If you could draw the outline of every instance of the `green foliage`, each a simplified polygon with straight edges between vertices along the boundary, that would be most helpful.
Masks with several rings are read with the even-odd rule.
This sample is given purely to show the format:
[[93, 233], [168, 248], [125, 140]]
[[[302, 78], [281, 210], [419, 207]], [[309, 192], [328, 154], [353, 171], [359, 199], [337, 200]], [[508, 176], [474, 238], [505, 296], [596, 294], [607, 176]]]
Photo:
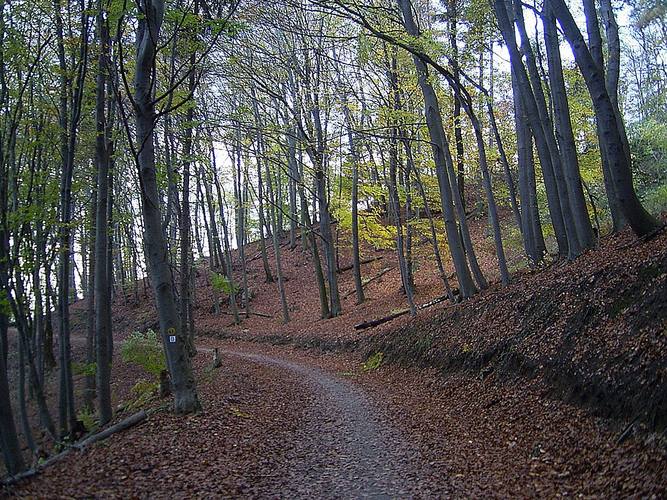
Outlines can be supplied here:
[[362, 371], [366, 372], [378, 369], [381, 365], [384, 359], [384, 356], [382, 352], [378, 352], [368, 357], [368, 358], [362, 365]]
[[141, 366], [147, 372], [158, 378], [162, 371], [166, 369], [166, 362], [162, 343], [157, 333], [150, 329], [145, 333], [139, 332], [134, 332], [125, 339], [121, 345], [121, 356], [124, 362], [131, 363]]
[[657, 213], [667, 209], [667, 124], [650, 119], [637, 124], [628, 131], [630, 146], [633, 157], [633, 165], [635, 177], [635, 184], [639, 195], [648, 210]]
[[155, 398], [159, 392], [159, 382], [152, 382], [144, 379], [140, 380], [132, 387], [131, 391], [134, 397], [132, 402], [126, 405], [125, 410], [135, 410], [144, 406]]
[[658, 187], [647, 192], [643, 197], [643, 202], [646, 209], [653, 213], [660, 213], [667, 210], [667, 185], [658, 186]]
[[215, 291], [229, 295], [238, 293], [240, 289], [238, 285], [231, 282], [229, 279], [222, 275], [217, 273], [211, 273], [211, 285]]
[[71, 365], [72, 371], [74, 375], [94, 376], [97, 370], [97, 366], [96, 362], [86, 363], [81, 363], [73, 362]]
[[86, 431], [90, 432], [98, 427], [98, 421], [96, 418], [96, 414], [94, 410], [89, 408], [83, 407], [77, 414], [77, 419], [82, 422], [86, 430]]

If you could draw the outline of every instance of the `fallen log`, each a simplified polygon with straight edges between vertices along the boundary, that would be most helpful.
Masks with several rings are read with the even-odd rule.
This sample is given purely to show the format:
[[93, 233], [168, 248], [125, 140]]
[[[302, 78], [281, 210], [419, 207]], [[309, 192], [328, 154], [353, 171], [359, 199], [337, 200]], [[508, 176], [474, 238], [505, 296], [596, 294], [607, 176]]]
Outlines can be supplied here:
[[360, 323], [354, 326], [355, 330], [361, 330], [371, 328], [387, 322], [409, 313], [411, 309], [404, 309], [397, 312], [384, 317]]
[[[381, 260], [385, 257], [381, 256], [374, 256], [376, 257], [371, 257], [360, 261], [360, 265], [362, 265], [370, 263], [376, 261]], [[338, 269], [337, 268], [337, 273], [340, 274], [346, 271], [353, 269], [353, 264], [350, 264], [345, 266]]]
[[[253, 311], [249, 311], [249, 312], [250, 313], [248, 314], [271, 319], [275, 316], [269, 314], [258, 312]], [[239, 316], [247, 314], [245, 310], [239, 310], [238, 313]], [[233, 313], [226, 311], [222, 311], [222, 314], [233, 316]]]
[[[378, 274], [364, 282], [362, 282], [362, 288], [374, 281], [375, 281], [380, 278], [385, 274], [393, 268], [385, 268]], [[356, 288], [349, 291], [344, 295], [343, 294], [343, 298], [346, 298], [350, 296], [356, 292]]]
[[147, 414], [143, 409], [120, 422], [98, 433], [92, 435], [72, 445], [63, 451], [52, 456], [28, 470], [8, 478], [3, 481], [3, 485], [10, 485], [39, 474], [42, 470], [66, 457], [73, 450], [83, 451], [86, 446], [105, 439], [116, 433], [129, 428], [141, 422], [147, 418]]
[[[362, 330], [374, 327], [390, 321], [409, 313], [411, 309], [403, 309], [387, 316], [359, 323], [354, 326], [355, 330]], [[444, 295], [418, 306], [416, 310], [422, 310], [445, 301], [448, 300], [447, 295]]]
[[96, 442], [103, 440], [116, 433], [129, 428], [141, 422], [147, 418], [147, 414], [143, 409], [120, 422], [112, 426], [73, 445], [73, 447], [79, 450], [84, 450], [84, 448]]

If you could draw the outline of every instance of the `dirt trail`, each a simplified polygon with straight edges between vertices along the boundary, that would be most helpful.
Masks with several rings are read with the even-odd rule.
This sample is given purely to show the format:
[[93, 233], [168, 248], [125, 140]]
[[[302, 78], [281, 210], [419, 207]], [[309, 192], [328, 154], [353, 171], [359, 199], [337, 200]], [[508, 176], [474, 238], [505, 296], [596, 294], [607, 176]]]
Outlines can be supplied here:
[[381, 411], [356, 384], [312, 367], [265, 355], [225, 349], [220, 353], [225, 356], [236, 357], [298, 374], [309, 394], [305, 396], [311, 399], [302, 428], [287, 455], [289, 476], [285, 491], [274, 492], [291, 497], [342, 498], [393, 498], [427, 494], [430, 484], [426, 472], [428, 468], [421, 459], [417, 450], [383, 419]]
[[[261, 349], [255, 346], [203, 343], [195, 360], [204, 412], [183, 418], [164, 411], [153, 414], [144, 424], [114, 436], [82, 453], [75, 453], [45, 470], [35, 478], [0, 493], [18, 497], [119, 498], [351, 498], [434, 498], [447, 489], [449, 482], [447, 476], [432, 470], [417, 449], [417, 444], [403, 434], [404, 429], [391, 424], [384, 399], [369, 394], [359, 382], [343, 375], [345, 365], [296, 356], [292, 353]], [[219, 346], [223, 365], [217, 370], [210, 370], [210, 354], [213, 346]]]

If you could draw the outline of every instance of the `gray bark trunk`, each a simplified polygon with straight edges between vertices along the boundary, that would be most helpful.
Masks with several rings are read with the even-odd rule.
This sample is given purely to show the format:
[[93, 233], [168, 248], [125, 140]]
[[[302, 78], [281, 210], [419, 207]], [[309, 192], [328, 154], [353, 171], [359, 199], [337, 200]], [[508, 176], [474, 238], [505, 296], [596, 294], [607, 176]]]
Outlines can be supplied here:
[[658, 226], [657, 220], [648, 213], [641, 204], [635, 192], [632, 180], [631, 160], [623, 144], [624, 123], [618, 117], [607, 91], [603, 71], [595, 62], [571, 14], [563, 0], [550, 0], [554, 12], [572, 49], [578, 66], [584, 78], [593, 103], [598, 125], [602, 132], [600, 145], [609, 161], [609, 173], [620, 208], [635, 234], [643, 236], [653, 232]]
[[188, 354], [186, 340], [181, 329], [174, 297], [174, 282], [169, 265], [167, 244], [163, 229], [157, 181], [154, 142], [155, 105], [153, 99], [153, 78], [157, 43], [164, 14], [164, 0], [144, 0], [140, 3], [145, 17], [138, 20], [136, 67], [134, 86], [135, 96], [136, 144], [139, 148], [137, 160], [141, 190], [142, 209], [145, 228], [144, 237], [152, 284], [154, 290], [161, 333], [175, 398], [174, 409], [177, 413], [189, 413], [201, 409]]
[[569, 104], [567, 98], [555, 19], [547, 3], [543, 17], [544, 33], [554, 117], [555, 132], [562, 158], [562, 163], [572, 215], [578, 239], [582, 249], [590, 249], [595, 242], [582, 187], [577, 154], [570, 117]]
[[109, 355], [109, 339], [112, 334], [112, 325], [110, 304], [111, 300], [107, 261], [108, 253], [109, 216], [108, 212], [109, 184], [109, 156], [107, 151], [105, 106], [106, 102], [105, 87], [106, 87], [109, 38], [101, 2], [97, 7], [101, 9], [97, 16], [97, 25], [100, 49], [98, 60], [98, 68], [96, 98], [96, 145], [95, 156], [97, 171], [97, 190], [94, 279], [95, 324], [96, 336], [96, 357], [97, 367], [96, 374], [98, 405], [100, 425], [104, 425], [110, 421], [112, 416], [110, 378], [111, 374], [111, 359]]
[[[425, 116], [431, 142], [440, 192], [441, 202], [448, 243], [452, 257], [462, 297], [466, 298], [472, 296], [477, 290], [471, 276], [464, 250], [457, 226], [452, 197], [452, 187], [455, 183], [455, 179], [449, 179], [453, 172], [453, 165], [449, 169], [447, 163], [451, 164], [451, 158], [444, 132], [439, 104], [434, 90], [428, 79], [428, 71], [424, 62], [418, 56], [412, 56], [417, 71], [419, 83], [424, 98]], [[412, 15], [412, 5], [410, 0], [398, 0], [408, 33], [413, 36], [418, 36], [419, 32]]]

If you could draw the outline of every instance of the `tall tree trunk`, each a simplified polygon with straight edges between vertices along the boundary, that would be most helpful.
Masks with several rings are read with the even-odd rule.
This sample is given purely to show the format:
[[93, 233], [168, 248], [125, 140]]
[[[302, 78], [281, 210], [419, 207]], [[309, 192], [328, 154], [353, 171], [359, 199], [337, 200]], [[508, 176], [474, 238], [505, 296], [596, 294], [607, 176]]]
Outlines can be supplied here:
[[[453, 113], [457, 172], [457, 185], [458, 189], [464, 209], [465, 209], [465, 179], [463, 139], [461, 125], [461, 104], [458, 92], [455, 92]], [[451, 66], [451, 73], [456, 83], [459, 84], [459, 70], [457, 36], [457, 21], [458, 17], [457, 8], [457, 0], [446, 0], [447, 9], [448, 35], [451, 54], [448, 58]]]
[[568, 255], [569, 247], [554, 170], [551, 157], [551, 152], [548, 146], [537, 105], [528, 75], [522, 61], [522, 57], [518, 49], [513, 24], [508, 16], [508, 7], [512, 12], [511, 1], [506, 5], [506, 0], [494, 0], [493, 6], [501, 33], [509, 52], [512, 74], [514, 75], [513, 86], [516, 90], [516, 96], [520, 99], [526, 118], [534, 136], [543, 176], [551, 219], [558, 245], [559, 255], [564, 256]]
[[[91, 223], [89, 229], [89, 264], [86, 299], [87, 303], [87, 312], [88, 316], [87, 321], [86, 344], [86, 362], [89, 366], [96, 361], [96, 338], [95, 315], [95, 292], [94, 288], [95, 284], [96, 254], [95, 238], [97, 207], [97, 185], [92, 190], [92, 197], [90, 213]], [[95, 407], [94, 401], [96, 397], [95, 386], [95, 374], [86, 374], [85, 378], [84, 399], [84, 405], [89, 411], [93, 411]]]
[[282, 206], [282, 203], [277, 205], [273, 185], [272, 178], [267, 161], [265, 165], [266, 171], [266, 177], [267, 187], [270, 203], [270, 213], [271, 223], [273, 227], [272, 238], [276, 263], [276, 276], [281, 305], [283, 320], [284, 325], [290, 321], [290, 320], [282, 269], [279, 236], [282, 230], [281, 226], [278, 222], [278, 218], [276, 214], [277, 206]]
[[562, 157], [562, 162], [567, 190], [577, 235], [582, 249], [591, 248], [595, 242], [582, 187], [577, 154], [570, 118], [570, 110], [567, 98], [556, 26], [556, 20], [547, 3], [543, 17], [545, 45], [547, 56], [556, 137]]
[[141, 6], [144, 16], [138, 20], [136, 67], [134, 86], [135, 97], [136, 137], [136, 144], [139, 148], [137, 159], [141, 189], [142, 210], [145, 227], [144, 239], [150, 270], [151, 280], [154, 291], [163, 343], [175, 398], [174, 408], [177, 413], [189, 413], [201, 409], [187, 350], [187, 344], [182, 332], [173, 293], [174, 282], [169, 265], [167, 244], [163, 230], [157, 181], [153, 132], [156, 116], [153, 94], [156, 48], [163, 19], [165, 6], [163, 0], [141, 0]]
[[[519, 188], [521, 203], [521, 217], [522, 235], [525, 251], [532, 265], [536, 265], [544, 256], [546, 249], [539, 217], [535, 184], [535, 175], [532, 137], [518, 86], [513, 84], [515, 126], [517, 141], [517, 153], [519, 176]], [[514, 73], [512, 73], [512, 82], [516, 80]]]
[[228, 226], [225, 211], [225, 207], [224, 198], [221, 185], [217, 173], [217, 168], [215, 156], [214, 145], [212, 138], [209, 138], [212, 162], [212, 169], [213, 179], [216, 189], [219, 211], [223, 232], [224, 254], [226, 273], [229, 286], [229, 302], [236, 325], [240, 323], [236, 295], [236, 285], [233, 273], [233, 263], [231, 255], [231, 250]]
[[565, 180], [563, 164], [553, 130], [553, 126], [543, 88], [543, 84], [532, 47], [525, 26], [523, 14], [523, 8], [519, 0], [513, 0], [515, 21], [521, 38], [521, 49], [525, 57], [529, 80], [536, 105], [538, 120], [548, 153], [555, 181], [555, 185], [562, 215], [564, 231], [567, 242], [567, 256], [571, 259], [576, 258], [582, 251], [575, 224], [570, 197]]
[[418, 170], [414, 165], [414, 161], [410, 141], [404, 136], [403, 141], [407, 161], [411, 166], [411, 170], [415, 172], [416, 184], [418, 188], [429, 224], [430, 234], [437, 266], [441, 278], [448, 298], [454, 303], [455, 299], [444, 268], [441, 255], [434, 222], [427, 196]]
[[365, 300], [362, 282], [360, 260], [358, 212], [359, 157], [354, 135], [351, 113], [347, 101], [347, 96], [343, 95], [343, 111], [345, 118], [348, 139], [348, 143], [352, 166], [351, 206], [352, 228], [352, 253], [353, 277], [355, 285], [356, 303], [361, 304]]
[[592, 99], [598, 125], [603, 133], [600, 136], [600, 146], [609, 161], [609, 172], [614, 191], [621, 210], [636, 235], [643, 236], [653, 232], [658, 226], [658, 221], [644, 209], [635, 192], [632, 180], [631, 160], [623, 144], [624, 125], [617, 114], [607, 91], [603, 70], [594, 60], [569, 10], [563, 0], [549, 0], [554, 13], [560, 23], [566, 38], [572, 49], [578, 66], [583, 76]]
[[[194, 117], [194, 104], [188, 107], [186, 114], [186, 126], [183, 147], [182, 172], [182, 196], [179, 225], [180, 247], [180, 314], [181, 330], [186, 341], [189, 354], [193, 357], [196, 352], [194, 337], [195, 332], [189, 328], [194, 319], [189, 317], [191, 296], [191, 281], [190, 277], [191, 265], [191, 230], [190, 225], [191, 221], [190, 206], [190, 171], [192, 160], [192, 153]], [[190, 56], [190, 75], [188, 79], [188, 91], [194, 100], [195, 83], [195, 69], [196, 55], [194, 50]], [[198, 1], [195, 0], [195, 15], [198, 14]]]
[[[425, 116], [431, 142], [440, 192], [442, 210], [450, 253], [453, 261], [462, 297], [467, 298], [476, 293], [477, 289], [472, 279], [457, 226], [453, 205], [450, 175], [447, 163], [447, 158], [451, 161], [451, 155], [449, 155], [449, 145], [446, 140], [438, 101], [434, 90], [430, 82], [426, 65], [418, 56], [413, 55], [413, 59], [417, 72], [419, 84], [424, 97], [425, 111]], [[405, 25], [408, 32], [411, 36], [419, 36], [419, 31], [413, 17], [411, 0], [397, 0], [402, 12]]]
[[[59, 306], [59, 363], [60, 367], [59, 390], [59, 424], [61, 438], [76, 428], [76, 415], [71, 367], [70, 324], [69, 305], [71, 297], [72, 236], [71, 223], [73, 202], [71, 193], [74, 165], [74, 152], [79, 114], [81, 102], [84, 70], [84, 59], [87, 48], [87, 34], [82, 33], [81, 56], [76, 90], [70, 107], [69, 94], [72, 83], [71, 70], [67, 63], [65, 51], [65, 42], [60, 0], [54, 0], [55, 20], [58, 58], [60, 73], [60, 100], [59, 104], [60, 134], [60, 148], [62, 160], [62, 166], [60, 182], [60, 223], [59, 237], [60, 249], [59, 286], [58, 300]], [[82, 32], [86, 30], [85, 22], [82, 22]]]
[[[25, 466], [16, 429], [7, 374], [8, 330], [9, 323], [6, 310], [3, 306], [0, 310], [0, 338], [2, 350], [0, 354], [0, 444], [8, 474], [14, 475], [23, 470]], [[0, 165], [2, 178], [0, 180], [0, 203], [2, 203], [0, 217], [0, 289], [3, 295], [8, 293], [9, 287], [9, 273], [8, 269], [9, 255], [9, 234], [7, 230], [6, 189], [6, 179], [4, 165]]]
[[206, 203], [208, 210], [209, 216], [210, 240], [211, 247], [210, 251], [213, 256], [214, 267], [221, 267], [224, 275], [226, 266], [224, 262], [224, 257], [217, 225], [213, 203], [210, 183], [206, 181], [202, 164], [200, 168], [200, 178], [204, 185], [204, 190], [206, 197]]
[[[396, 247], [403, 290], [406, 296], [411, 315], [415, 316], [417, 310], [414, 301], [414, 293], [405, 256], [403, 231], [401, 217], [401, 211], [397, 180], [398, 158], [398, 127], [395, 122], [391, 128], [389, 143], [389, 215], [396, 228]], [[397, 62], [395, 55], [391, 56], [388, 68], [388, 74], [391, 104], [395, 113], [401, 109], [398, 83]]]
[[111, 298], [107, 261], [109, 254], [109, 235], [110, 231], [108, 207], [109, 201], [109, 165], [110, 157], [107, 149], [106, 124], [106, 85], [108, 68], [109, 42], [108, 30], [101, 0], [98, 4], [97, 26], [99, 47], [96, 98], [96, 137], [95, 160], [97, 171], [97, 199], [96, 214], [94, 291], [95, 311], [94, 321], [96, 334], [95, 342], [96, 362], [97, 367], [96, 374], [99, 419], [102, 426], [108, 423], [112, 417], [111, 392], [110, 382], [112, 357], [110, 357], [109, 340], [112, 335]]
[[323, 243], [323, 249], [327, 266], [327, 279], [329, 286], [329, 306], [331, 315], [336, 318], [341, 312], [341, 308], [337, 277], [337, 264], [336, 264], [334, 243], [331, 228], [331, 221], [330, 217], [327, 187], [327, 177], [325, 172], [324, 157], [324, 143], [323, 130], [321, 122], [319, 104], [315, 97], [315, 106], [311, 111], [317, 138], [317, 149], [315, 165], [315, 173], [316, 195], [319, 217], [320, 236]]
[[24, 437], [33, 456], [36, 456], [37, 449], [32, 432], [27, 406], [25, 390], [25, 372], [26, 354], [23, 346], [23, 342], [19, 342], [19, 371], [18, 392], [18, 396], [20, 412], [20, 419]]

